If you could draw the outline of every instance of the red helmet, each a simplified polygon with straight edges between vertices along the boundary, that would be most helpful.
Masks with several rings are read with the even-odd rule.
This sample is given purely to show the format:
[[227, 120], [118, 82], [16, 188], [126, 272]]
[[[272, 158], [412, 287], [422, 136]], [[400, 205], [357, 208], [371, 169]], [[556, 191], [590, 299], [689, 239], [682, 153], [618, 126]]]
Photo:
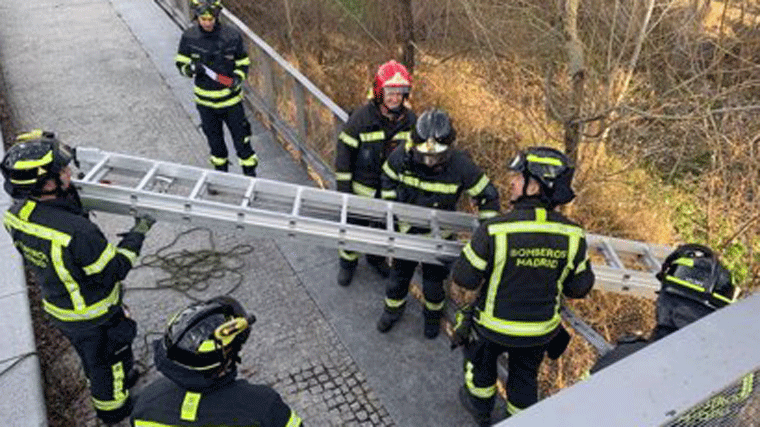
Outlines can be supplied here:
[[388, 87], [405, 88], [405, 94], [408, 94], [411, 88], [411, 78], [409, 73], [405, 66], [394, 60], [390, 60], [379, 67], [375, 75], [373, 90], [375, 100], [381, 101], [383, 98], [383, 88]]

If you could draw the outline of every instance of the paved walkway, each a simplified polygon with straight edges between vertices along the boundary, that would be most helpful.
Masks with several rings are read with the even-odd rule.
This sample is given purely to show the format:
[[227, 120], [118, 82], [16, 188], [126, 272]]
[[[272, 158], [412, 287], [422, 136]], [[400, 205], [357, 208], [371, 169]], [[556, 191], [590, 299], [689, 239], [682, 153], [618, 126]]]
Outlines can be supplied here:
[[[252, 238], [229, 231], [215, 230], [212, 237], [218, 251], [250, 247], [251, 251], [239, 256], [244, 266], [241, 285], [231, 293], [259, 318], [243, 352], [241, 376], [274, 386], [310, 426], [468, 426], [471, 421], [456, 401], [456, 390], [461, 381], [461, 354], [449, 351], [445, 337], [431, 341], [423, 339], [420, 305], [411, 303], [403, 321], [389, 335], [377, 334], [374, 324], [381, 312], [384, 284], [362, 263], [352, 286], [344, 289], [335, 284], [337, 257], [335, 250], [304, 246], [296, 243]], [[40, 127], [54, 131], [66, 142], [186, 164], [206, 166], [207, 149], [191, 99], [191, 81], [180, 77], [172, 64], [180, 32], [167, 15], [150, 0], [3, 0], [0, 4], [0, 57], [9, 94], [9, 103], [22, 129]], [[152, 356], [145, 344], [164, 328], [167, 317], [188, 304], [192, 298], [172, 290], [143, 290], [166, 276], [160, 269], [144, 267], [131, 272], [126, 281], [126, 300], [140, 326], [135, 348], [138, 356], [150, 363]], [[261, 177], [309, 185], [308, 177], [258, 123], [254, 123], [254, 146], [261, 159]], [[153, 254], [188, 230], [179, 225], [160, 223], [149, 233], [142, 255]], [[94, 219], [110, 238], [131, 226], [132, 219], [97, 212]], [[230, 291], [237, 276], [230, 274], [201, 291], [189, 290], [190, 297], [201, 298]], [[182, 236], [172, 250], [191, 250], [209, 247], [202, 233]], [[24, 408], [24, 401], [0, 406], [0, 425], [21, 425], [11, 407]], [[19, 342], [3, 323], [2, 336], [5, 342]], [[12, 387], [9, 375], [0, 377], [0, 390]], [[44, 421], [30, 421], [30, 425], [44, 425]], [[154, 369], [146, 380], [156, 377]]]

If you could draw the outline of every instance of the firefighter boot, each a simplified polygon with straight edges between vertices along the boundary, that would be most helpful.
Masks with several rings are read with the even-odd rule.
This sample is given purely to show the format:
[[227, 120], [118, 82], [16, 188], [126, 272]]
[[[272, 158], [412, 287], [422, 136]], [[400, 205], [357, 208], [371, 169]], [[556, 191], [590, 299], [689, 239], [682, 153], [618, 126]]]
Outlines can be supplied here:
[[[214, 168], [216, 171], [227, 172], [228, 172], [228, 163], [226, 162], [222, 164], [214, 164]], [[207, 193], [210, 195], [218, 195], [219, 191], [213, 187], [208, 185], [207, 189]]]
[[256, 177], [256, 166], [242, 166], [243, 175], [251, 177]]
[[353, 278], [358, 262], [356, 261], [348, 261], [341, 258], [339, 261], [339, 270], [337, 278], [338, 285], [345, 287], [349, 286]]
[[389, 277], [391, 271], [387, 261], [386, 257], [368, 254], [367, 253], [366, 257], [368, 264], [373, 267], [377, 274], [384, 278]]
[[491, 427], [491, 419], [490, 414], [485, 415], [478, 412], [473, 403], [469, 393], [465, 386], [461, 386], [458, 394], [460, 402], [463, 406], [471, 415], [479, 427]]
[[397, 308], [388, 307], [386, 304], [382, 315], [377, 324], [377, 328], [381, 333], [385, 333], [389, 331], [397, 321], [401, 318], [405, 308], [405, 304]]
[[426, 308], [423, 310], [424, 316], [424, 334], [426, 338], [430, 339], [434, 339], [438, 336], [440, 329], [440, 324], [441, 310], [430, 310]]

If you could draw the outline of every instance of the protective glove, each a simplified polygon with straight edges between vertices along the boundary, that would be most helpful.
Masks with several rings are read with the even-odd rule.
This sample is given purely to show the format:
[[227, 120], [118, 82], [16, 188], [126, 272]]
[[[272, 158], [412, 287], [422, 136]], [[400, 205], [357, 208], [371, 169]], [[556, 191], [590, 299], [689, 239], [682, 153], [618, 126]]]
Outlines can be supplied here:
[[232, 82], [230, 87], [234, 89], [238, 89], [242, 85], [243, 81], [238, 75], [234, 75], [232, 78]]
[[139, 214], [134, 217], [135, 221], [134, 226], [128, 231], [145, 235], [157, 220], [148, 214]]
[[457, 311], [456, 316], [456, 324], [453, 331], [451, 339], [451, 348], [452, 350], [460, 346], [468, 344], [470, 341], [471, 330], [473, 321], [474, 312], [474, 308], [470, 306], [467, 306]]

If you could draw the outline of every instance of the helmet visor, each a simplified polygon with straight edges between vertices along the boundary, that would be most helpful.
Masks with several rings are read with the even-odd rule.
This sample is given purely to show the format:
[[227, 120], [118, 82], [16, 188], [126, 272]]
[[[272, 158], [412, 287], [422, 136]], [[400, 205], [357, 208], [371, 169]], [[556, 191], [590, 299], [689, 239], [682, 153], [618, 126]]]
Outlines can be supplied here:
[[413, 160], [417, 163], [422, 164], [428, 167], [434, 167], [448, 161], [449, 155], [449, 145], [442, 144], [430, 137], [427, 141], [414, 145], [412, 149], [412, 154]]
[[384, 86], [383, 88], [383, 92], [385, 96], [392, 95], [404, 95], [409, 94], [410, 90], [409, 86]]

